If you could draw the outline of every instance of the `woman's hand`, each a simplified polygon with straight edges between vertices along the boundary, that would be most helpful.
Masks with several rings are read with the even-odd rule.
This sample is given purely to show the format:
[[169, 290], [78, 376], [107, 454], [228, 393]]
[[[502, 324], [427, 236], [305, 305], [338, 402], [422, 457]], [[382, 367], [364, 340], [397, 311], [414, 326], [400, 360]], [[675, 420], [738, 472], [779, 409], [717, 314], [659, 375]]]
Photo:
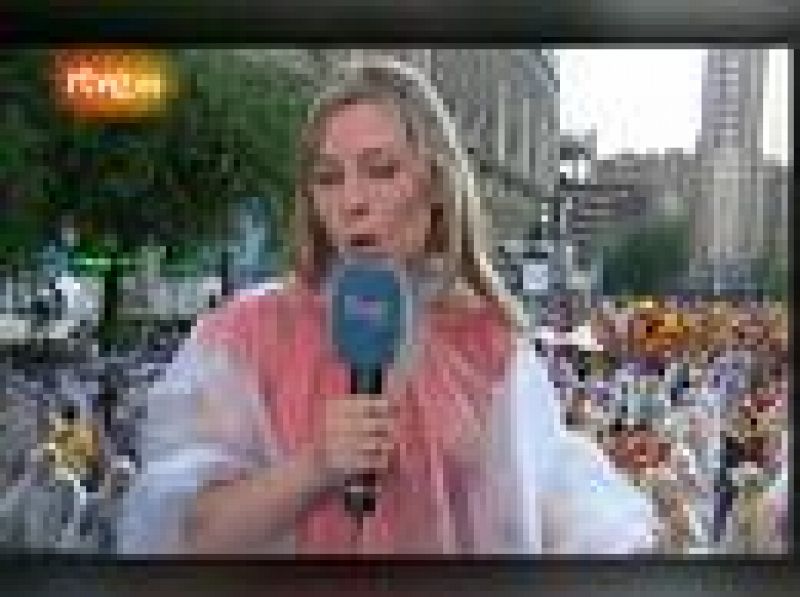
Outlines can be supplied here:
[[326, 399], [323, 408], [323, 418], [319, 436], [314, 439], [314, 452], [317, 469], [325, 485], [330, 486], [340, 485], [350, 476], [357, 473], [370, 472], [380, 475], [388, 471], [394, 446], [394, 417], [389, 401], [385, 396], [357, 395], [349, 395]]
[[281, 536], [318, 497], [334, 487], [343, 486], [346, 479], [356, 473], [368, 471], [382, 474], [388, 469], [393, 443], [393, 427], [389, 401], [384, 397], [356, 395], [331, 398], [324, 401], [321, 425], [311, 444], [284, 465], [261, 471], [232, 482], [210, 487], [200, 494], [187, 522], [186, 551], [216, 553], [227, 550], [235, 551], [250, 543], [258, 545]]

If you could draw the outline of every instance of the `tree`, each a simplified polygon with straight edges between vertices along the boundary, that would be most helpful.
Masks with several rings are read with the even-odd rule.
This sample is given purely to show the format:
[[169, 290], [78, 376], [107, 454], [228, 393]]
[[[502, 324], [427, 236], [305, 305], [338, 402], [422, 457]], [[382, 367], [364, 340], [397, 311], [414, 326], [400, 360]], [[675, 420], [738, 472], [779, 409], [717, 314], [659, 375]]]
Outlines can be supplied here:
[[103, 276], [106, 296], [103, 320], [113, 328], [117, 319], [118, 279], [144, 245], [160, 244], [166, 247], [168, 259], [188, 259], [225, 236], [229, 203], [242, 196], [266, 196], [281, 203], [273, 211], [286, 223], [294, 173], [294, 142], [308, 98], [291, 73], [269, 62], [250, 62], [228, 50], [176, 50], [165, 54], [175, 65], [180, 94], [164, 113], [134, 121], [79, 121], [54, 106], [49, 78], [52, 56], [48, 51], [20, 50], [8, 53], [0, 73], [4, 115], [0, 129], [4, 142], [0, 155], [4, 223], [0, 229], [0, 247], [5, 261], [25, 262], [43, 239], [56, 233], [64, 220], [75, 223], [81, 242], [77, 252]]
[[0, 272], [8, 273], [15, 268], [32, 266], [32, 254], [51, 230], [49, 209], [50, 197], [57, 180], [56, 173], [48, 166], [48, 130], [42, 119], [48, 108], [47, 89], [41, 75], [44, 53], [39, 50], [26, 49], [7, 53], [0, 65], [0, 139], [0, 199]]
[[789, 294], [790, 275], [787, 260], [778, 255], [773, 251], [769, 251], [755, 260], [752, 266], [752, 281], [754, 286], [764, 298], [776, 301], [786, 301]]
[[286, 203], [292, 194], [294, 141], [305, 101], [289, 75], [271, 66], [248, 63], [227, 50], [173, 52], [182, 95], [163, 116], [134, 123], [105, 123], [81, 127], [74, 125], [63, 127], [61, 170], [71, 177], [72, 196], [80, 195], [82, 204], [77, 208], [72, 201], [70, 209], [91, 232], [112, 233], [125, 249], [155, 240], [173, 248], [214, 240], [222, 233], [230, 202], [242, 196], [269, 194]]
[[688, 222], [682, 216], [659, 221], [640, 223], [631, 227], [620, 235], [617, 241], [609, 244], [603, 252], [603, 269], [602, 273], [603, 289], [606, 294], [623, 294], [642, 295], [659, 294], [668, 291], [676, 279], [689, 263], [691, 249]]

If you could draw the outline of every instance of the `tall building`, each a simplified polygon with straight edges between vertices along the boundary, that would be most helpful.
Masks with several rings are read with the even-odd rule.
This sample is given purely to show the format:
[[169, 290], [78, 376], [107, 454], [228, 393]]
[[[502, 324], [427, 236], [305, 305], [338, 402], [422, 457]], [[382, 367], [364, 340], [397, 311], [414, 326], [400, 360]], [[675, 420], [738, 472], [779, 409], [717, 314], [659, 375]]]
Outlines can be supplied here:
[[763, 106], [764, 82], [767, 63], [767, 49], [740, 49], [720, 48], [708, 50], [704, 72], [702, 106], [702, 116], [699, 148], [705, 154], [721, 149], [736, 147], [751, 153], [761, 153], [761, 123]]
[[766, 235], [765, 242], [765, 252], [769, 255], [784, 260], [788, 260], [789, 242], [789, 226], [791, 215], [789, 211], [789, 190], [790, 166], [775, 160], [765, 160], [763, 167], [764, 189], [763, 193]]
[[523, 238], [533, 224], [539, 221], [542, 211], [553, 210], [557, 194], [559, 163], [558, 83], [553, 54], [541, 49], [503, 49], [499, 50], [436, 50], [432, 52], [430, 67], [431, 76], [455, 115], [476, 170], [480, 173], [481, 191], [492, 220], [495, 244]]
[[761, 134], [764, 85], [767, 51], [760, 49], [725, 49], [709, 49], [703, 79], [702, 119], [697, 148], [701, 159], [702, 199], [696, 212], [696, 242], [698, 263], [709, 267], [716, 282], [721, 283], [725, 270], [738, 269], [763, 250], [765, 241], [765, 222], [763, 191]]

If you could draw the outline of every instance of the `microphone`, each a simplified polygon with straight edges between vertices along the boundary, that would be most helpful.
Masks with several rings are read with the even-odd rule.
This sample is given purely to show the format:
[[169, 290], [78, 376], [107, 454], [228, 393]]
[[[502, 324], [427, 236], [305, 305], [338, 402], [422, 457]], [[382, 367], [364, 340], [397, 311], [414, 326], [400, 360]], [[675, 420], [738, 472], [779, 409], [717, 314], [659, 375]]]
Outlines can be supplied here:
[[[382, 394], [384, 369], [394, 361], [399, 347], [406, 338], [407, 317], [410, 304], [409, 295], [402, 280], [388, 261], [375, 258], [349, 257], [333, 276], [331, 288], [331, 329], [334, 346], [341, 361], [350, 367], [350, 393], [377, 395]], [[355, 475], [345, 482], [344, 509], [357, 518], [374, 513], [376, 504], [376, 475], [368, 472]]]

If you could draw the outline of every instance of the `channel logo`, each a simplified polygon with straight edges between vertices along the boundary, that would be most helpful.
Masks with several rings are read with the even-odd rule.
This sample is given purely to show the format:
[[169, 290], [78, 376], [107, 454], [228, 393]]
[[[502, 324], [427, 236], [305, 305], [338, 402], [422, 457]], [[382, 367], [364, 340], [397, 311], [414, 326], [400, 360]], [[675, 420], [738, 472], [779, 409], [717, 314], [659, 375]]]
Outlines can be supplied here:
[[135, 48], [131, 49], [104, 49], [62, 50], [54, 54], [52, 78], [56, 100], [62, 108], [77, 117], [93, 119], [116, 119], [137, 118], [162, 113], [171, 99], [178, 94], [178, 82], [174, 67], [166, 55], [158, 52]]

